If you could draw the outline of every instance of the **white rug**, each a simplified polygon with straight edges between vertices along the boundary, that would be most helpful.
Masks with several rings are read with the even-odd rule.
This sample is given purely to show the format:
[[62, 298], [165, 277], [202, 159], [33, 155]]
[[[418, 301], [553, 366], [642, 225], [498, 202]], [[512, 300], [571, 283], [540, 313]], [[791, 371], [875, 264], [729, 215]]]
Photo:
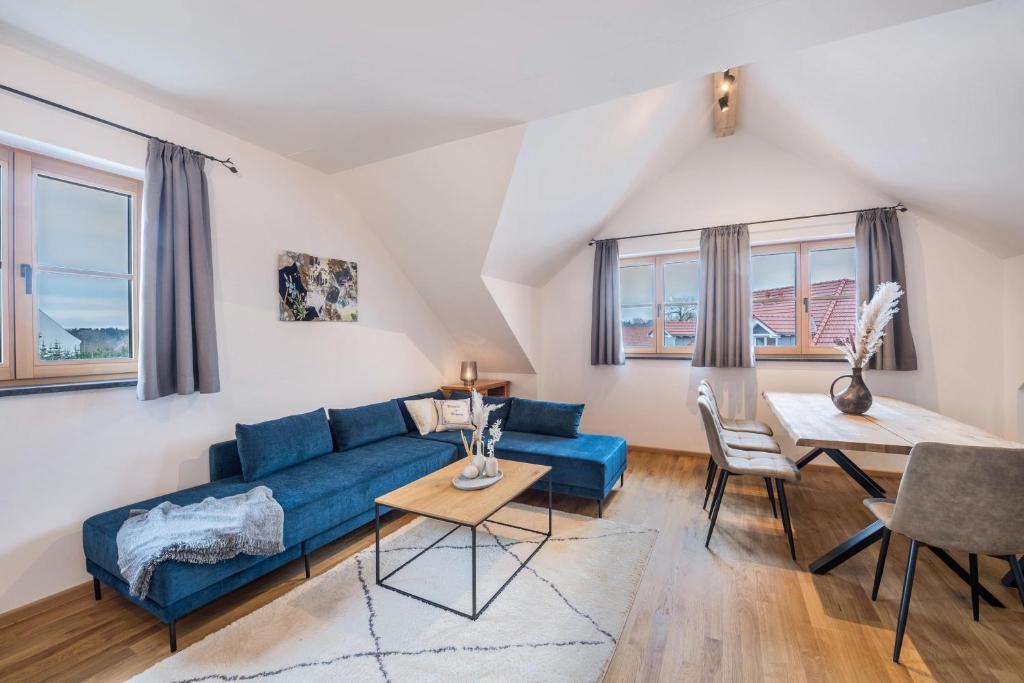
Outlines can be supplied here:
[[[657, 530], [628, 527], [611, 521], [555, 512], [552, 538], [475, 622], [375, 585], [373, 546], [283, 596], [141, 673], [135, 681], [380, 681], [386, 683], [437, 681], [600, 681], [612, 655], [657, 536]], [[461, 528], [386, 581], [391, 585], [468, 612], [471, 598], [470, 530]], [[535, 548], [540, 536], [488, 523], [478, 530], [478, 600], [484, 604]], [[451, 524], [420, 518], [382, 540], [382, 574], [387, 574], [451, 529]], [[535, 529], [546, 529], [548, 510], [513, 504], [494, 515], [499, 520]]]

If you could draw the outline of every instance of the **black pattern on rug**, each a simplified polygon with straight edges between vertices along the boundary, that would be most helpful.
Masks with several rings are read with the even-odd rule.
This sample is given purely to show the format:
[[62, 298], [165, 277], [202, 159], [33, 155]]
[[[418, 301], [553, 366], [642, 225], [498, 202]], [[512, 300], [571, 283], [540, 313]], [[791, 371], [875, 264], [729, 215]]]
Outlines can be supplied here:
[[[208, 681], [247, 681], [270, 678], [298, 670], [329, 666], [343, 661], [371, 657], [375, 659], [384, 683], [392, 683], [384, 661], [390, 657], [411, 657], [427, 655], [506, 651], [518, 649], [559, 648], [585, 646], [598, 646], [617, 643], [617, 639], [588, 614], [573, 604], [552, 581], [542, 576], [535, 568], [528, 564], [522, 567], [551, 588], [570, 610], [590, 622], [604, 638], [600, 640], [587, 639], [552, 641], [537, 643], [513, 643], [490, 645], [445, 646], [416, 650], [385, 650], [381, 648], [380, 638], [376, 631], [375, 622], [377, 615], [370, 586], [364, 576], [363, 554], [374, 552], [368, 549], [353, 556], [356, 566], [356, 574], [361, 585], [367, 610], [367, 627], [375, 649], [343, 654], [330, 658], [295, 663], [284, 667], [247, 674], [211, 674], [185, 679], [179, 679], [174, 683], [202, 683]], [[511, 549], [522, 544], [533, 545], [540, 544], [539, 540], [509, 540], [505, 542], [489, 528], [485, 521], [480, 527], [494, 539], [493, 543], [477, 544], [477, 548], [499, 548], [517, 561], [523, 562]], [[593, 540], [622, 535], [658, 533], [656, 529], [638, 529], [612, 532], [590, 536], [550, 537], [548, 542], [567, 542]], [[435, 549], [468, 550], [473, 546], [466, 544], [448, 544], [429, 546], [404, 546], [382, 549], [381, 553]]]

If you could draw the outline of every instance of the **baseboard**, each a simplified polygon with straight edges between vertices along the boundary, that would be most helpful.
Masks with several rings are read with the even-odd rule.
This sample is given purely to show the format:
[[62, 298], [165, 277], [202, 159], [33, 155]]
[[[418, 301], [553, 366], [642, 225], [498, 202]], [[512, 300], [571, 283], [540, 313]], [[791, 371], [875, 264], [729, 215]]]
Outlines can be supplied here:
[[34, 601], [0, 614], [0, 629], [11, 626], [39, 614], [81, 597], [92, 595], [92, 582], [88, 581], [38, 599]]
[[641, 452], [662, 455], [666, 455], [701, 458], [706, 458], [710, 457], [708, 453], [695, 452], [682, 450], [657, 447], [653, 447], [631, 444], [627, 446], [629, 453], [634, 453]]
[[[629, 445], [628, 450], [630, 454], [641, 453], [647, 453], [661, 455], [666, 455], [704, 459], [709, 459], [711, 454], [707, 453], [657, 447], [650, 447], [638, 445]], [[892, 470], [882, 470], [874, 468], [865, 468], [864, 471], [871, 476], [885, 477], [886, 476], [901, 476], [901, 472]], [[838, 467], [834, 465], [815, 463], [808, 464], [804, 469], [823, 469], [834, 471]]]

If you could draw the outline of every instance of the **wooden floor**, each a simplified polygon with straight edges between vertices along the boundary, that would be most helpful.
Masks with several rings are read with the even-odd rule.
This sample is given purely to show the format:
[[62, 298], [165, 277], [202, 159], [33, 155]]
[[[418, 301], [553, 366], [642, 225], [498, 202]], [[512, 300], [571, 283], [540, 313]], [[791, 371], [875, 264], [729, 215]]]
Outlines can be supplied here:
[[[982, 579], [1009, 607], [998, 611], [983, 604], [981, 623], [971, 622], [968, 588], [927, 553], [921, 553], [901, 666], [890, 661], [900, 588], [908, 544], [894, 536], [886, 577], [876, 604], [868, 598], [877, 551], [872, 548], [825, 577], [807, 573], [806, 563], [870, 520], [860, 501], [865, 495], [842, 472], [821, 467], [805, 470], [802, 483], [787, 487], [794, 522], [799, 563], [791, 562], [781, 524], [773, 519], [761, 480], [731, 479], [710, 551], [703, 548], [708, 519], [701, 513], [705, 460], [661, 453], [634, 452], [623, 490], [614, 492], [604, 508], [608, 519], [660, 528], [661, 532], [605, 681], [886, 681], [890, 680], [1019, 681], [1024, 677], [1024, 612], [1015, 593], [998, 583], [1007, 566], [985, 557], [981, 563]], [[20, 613], [16, 622], [0, 616], [0, 681], [84, 680], [124, 680], [168, 655], [166, 627], [108, 590], [100, 603], [93, 600], [91, 586], [82, 586]], [[183, 648], [285, 593], [303, 581], [302, 562], [297, 562], [179, 621], [179, 646]], [[373, 542], [371, 526], [314, 553], [314, 573], [320, 573]], [[556, 507], [593, 515], [594, 503], [556, 495]], [[408, 517], [391, 517], [386, 532], [407, 524]], [[529, 492], [523, 500], [543, 505], [542, 495]], [[882, 486], [896, 490], [894, 478], [881, 478]]]

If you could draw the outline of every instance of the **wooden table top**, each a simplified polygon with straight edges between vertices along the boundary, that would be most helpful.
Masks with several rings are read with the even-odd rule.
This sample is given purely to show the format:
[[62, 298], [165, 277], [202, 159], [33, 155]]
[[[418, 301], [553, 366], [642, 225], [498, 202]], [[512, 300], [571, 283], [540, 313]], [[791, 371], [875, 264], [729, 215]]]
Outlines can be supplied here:
[[843, 414], [835, 408], [829, 396], [821, 394], [778, 392], [766, 392], [762, 395], [796, 445], [823, 448], [830, 448], [898, 454], [909, 454], [915, 444], [924, 441], [993, 447], [1024, 448], [1024, 444], [1002, 438], [913, 404], [883, 396], [875, 396], [871, 409], [861, 416]]
[[457, 490], [452, 484], [452, 479], [460, 473], [468, 463], [468, 458], [463, 458], [450, 465], [402, 487], [377, 498], [375, 502], [388, 507], [424, 515], [467, 526], [477, 526], [547, 474], [551, 470], [550, 466], [529, 464], [508, 460], [499, 460], [499, 465], [504, 475], [500, 481], [490, 487], [474, 491]]
[[493, 389], [503, 388], [507, 389], [510, 384], [510, 380], [478, 380], [472, 386], [461, 382], [457, 382], [443, 385], [440, 389], [444, 392], [449, 393], [456, 391], [469, 393], [471, 389], [475, 388], [479, 392], [484, 394]]

